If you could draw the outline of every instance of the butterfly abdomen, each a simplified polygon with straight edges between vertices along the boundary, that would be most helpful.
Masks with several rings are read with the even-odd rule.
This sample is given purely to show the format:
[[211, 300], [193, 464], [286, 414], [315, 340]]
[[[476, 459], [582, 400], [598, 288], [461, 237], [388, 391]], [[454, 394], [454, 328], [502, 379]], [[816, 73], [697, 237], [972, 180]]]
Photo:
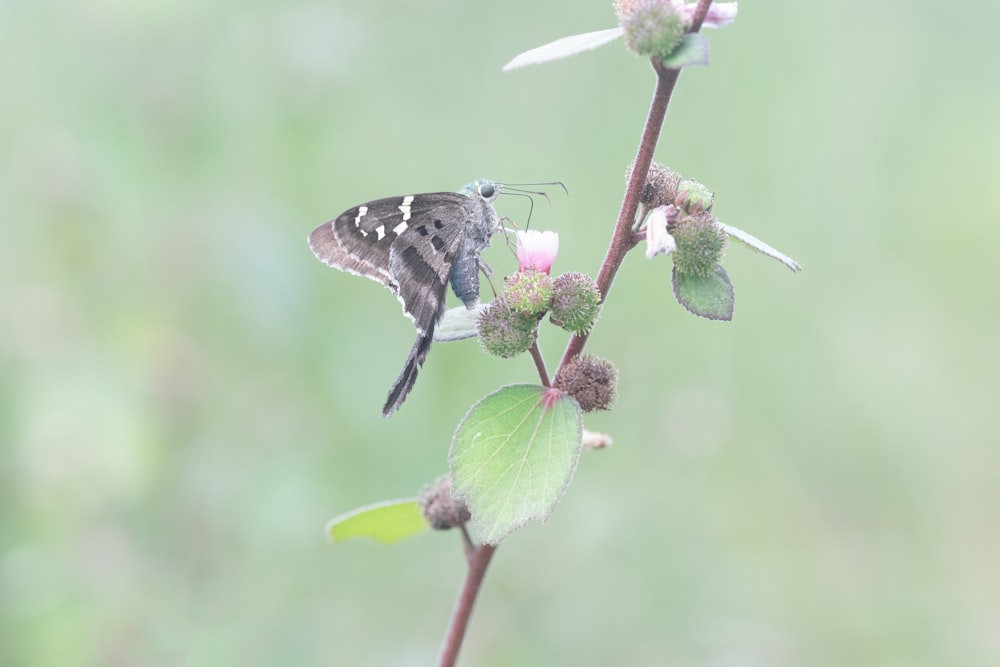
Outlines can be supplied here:
[[481, 262], [477, 254], [462, 252], [453, 265], [450, 280], [453, 291], [469, 310], [473, 308], [479, 303], [479, 275]]
[[474, 308], [479, 303], [479, 274], [482, 267], [480, 256], [483, 250], [489, 246], [491, 238], [499, 225], [499, 218], [493, 208], [490, 200], [470, 198], [466, 206], [468, 217], [465, 223], [465, 232], [462, 245], [453, 263], [450, 279], [452, 290], [468, 309]]

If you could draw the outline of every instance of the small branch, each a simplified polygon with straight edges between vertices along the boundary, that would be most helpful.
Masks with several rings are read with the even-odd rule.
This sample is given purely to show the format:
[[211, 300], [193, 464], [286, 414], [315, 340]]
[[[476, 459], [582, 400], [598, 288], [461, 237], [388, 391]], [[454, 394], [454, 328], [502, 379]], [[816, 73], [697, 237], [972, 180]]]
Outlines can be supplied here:
[[541, 384], [545, 387], [550, 387], [551, 385], [550, 379], [543, 359], [538, 346], [536, 337], [529, 350], [540, 378]]
[[472, 553], [476, 547], [469, 533], [465, 523], [461, 523], [459, 526], [461, 533], [465, 552], [467, 560], [471, 557]]
[[494, 545], [482, 544], [467, 551], [468, 571], [452, 617], [439, 662], [439, 667], [454, 667], [466, 632], [467, 626], [487, 568], [496, 549]]

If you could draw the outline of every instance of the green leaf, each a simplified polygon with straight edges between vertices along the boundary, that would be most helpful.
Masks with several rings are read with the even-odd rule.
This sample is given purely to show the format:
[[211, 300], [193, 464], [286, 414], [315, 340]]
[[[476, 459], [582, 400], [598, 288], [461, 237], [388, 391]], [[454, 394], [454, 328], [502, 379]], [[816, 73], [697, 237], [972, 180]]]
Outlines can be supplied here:
[[801, 267], [796, 261], [784, 254], [752, 235], [738, 228], [734, 227], [718, 222], [719, 226], [724, 230], [729, 237], [758, 252], [777, 260], [794, 272], [800, 271]]
[[424, 518], [415, 499], [404, 499], [377, 503], [359, 508], [330, 520], [327, 525], [327, 533], [335, 543], [354, 537], [368, 537], [385, 544], [392, 544], [429, 528], [428, 523]]
[[506, 386], [476, 402], [459, 425], [453, 439], [450, 455], [453, 495], [467, 501], [477, 533], [483, 542], [495, 544], [530, 520], [545, 521], [558, 503], [573, 476], [581, 449], [582, 421], [580, 409], [575, 400], [555, 389], [526, 384]]
[[710, 44], [707, 38], [699, 33], [686, 33], [675, 49], [668, 55], [662, 58], [661, 62], [664, 67], [671, 69], [679, 69], [683, 67], [703, 65], [708, 65], [710, 56]]
[[729, 321], [733, 318], [735, 296], [733, 286], [723, 266], [716, 264], [713, 272], [706, 276], [700, 276], [692, 272], [681, 272], [674, 267], [672, 277], [673, 290], [678, 302], [693, 314], [710, 319]]

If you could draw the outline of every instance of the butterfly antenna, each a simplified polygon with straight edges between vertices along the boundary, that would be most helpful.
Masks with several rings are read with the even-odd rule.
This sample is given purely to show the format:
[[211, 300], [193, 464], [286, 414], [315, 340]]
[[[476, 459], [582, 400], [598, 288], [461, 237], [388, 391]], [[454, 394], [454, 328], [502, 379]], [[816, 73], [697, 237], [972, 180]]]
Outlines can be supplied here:
[[551, 204], [551, 199], [545, 191], [537, 190], [529, 190], [523, 189], [519, 186], [533, 186], [556, 185], [562, 188], [568, 196], [568, 190], [563, 182], [555, 181], [551, 182], [532, 183], [520, 184], [503, 184], [501, 193], [507, 192], [509, 194], [527, 197], [531, 203], [529, 208], [528, 221], [525, 226], [529, 226], [534, 203], [533, 196], [540, 196], [545, 198], [547, 202]]
[[526, 227], [530, 224], [530, 220], [533, 212], [534, 204], [533, 194], [545, 194], [543, 193], [531, 193], [517, 190], [511, 191], [505, 189], [500, 192], [503, 194], [508, 194], [514, 196], [519, 196], [527, 198], [529, 202], [529, 211], [528, 213]]
[[[568, 189], [564, 183], [560, 181], [552, 181], [550, 182], [522, 183], [504, 184], [504, 187], [520, 188], [522, 187], [555, 186], [562, 188], [567, 196], [569, 196]], [[540, 192], [536, 192], [533, 194], [545, 194]]]

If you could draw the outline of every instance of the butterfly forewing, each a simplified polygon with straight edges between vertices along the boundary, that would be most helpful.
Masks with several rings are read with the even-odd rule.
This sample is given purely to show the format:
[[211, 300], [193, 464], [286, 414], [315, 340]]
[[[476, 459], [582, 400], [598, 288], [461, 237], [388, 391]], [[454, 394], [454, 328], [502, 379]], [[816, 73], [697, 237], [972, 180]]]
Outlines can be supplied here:
[[400, 299], [404, 310], [421, 332], [427, 331], [436, 319], [445, 298], [444, 293], [454, 255], [461, 242], [469, 198], [461, 194], [444, 192], [380, 199], [349, 209], [332, 221], [318, 227], [310, 236], [310, 245], [320, 259], [332, 266], [374, 279], [385, 285]]

